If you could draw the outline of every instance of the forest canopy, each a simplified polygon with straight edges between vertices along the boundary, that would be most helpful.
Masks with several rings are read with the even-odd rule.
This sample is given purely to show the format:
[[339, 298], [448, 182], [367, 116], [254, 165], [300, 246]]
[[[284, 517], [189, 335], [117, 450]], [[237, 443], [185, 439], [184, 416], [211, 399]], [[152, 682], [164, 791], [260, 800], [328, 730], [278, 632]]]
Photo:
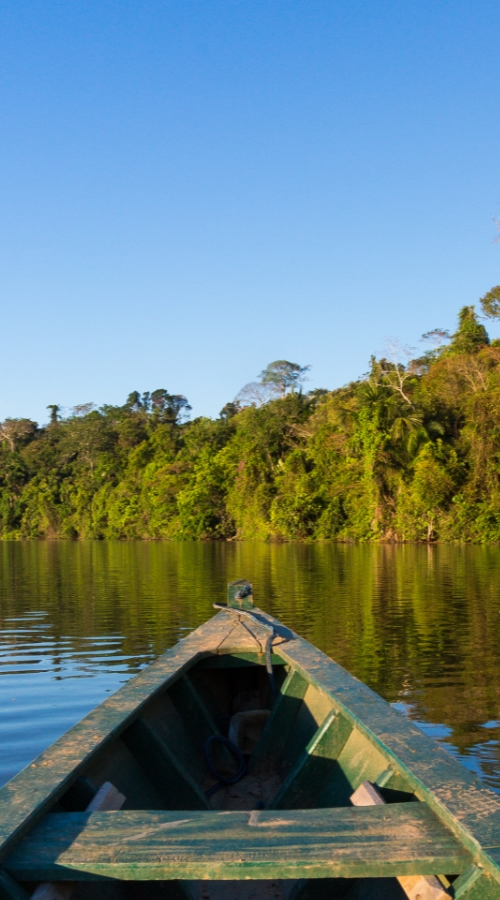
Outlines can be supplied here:
[[[54, 538], [299, 540], [372, 541], [460, 541], [491, 542], [500, 540], [500, 340], [491, 340], [473, 305], [459, 311], [457, 331], [452, 335], [439, 327], [423, 335], [425, 350], [418, 356], [393, 341], [384, 357], [371, 359], [368, 374], [340, 389], [304, 391], [309, 367], [283, 360], [275, 361], [225, 405], [218, 418], [189, 418], [190, 407], [186, 398], [163, 389], [144, 393], [133, 391], [122, 406], [83, 404], [63, 417], [57, 404], [48, 405], [50, 422], [43, 428], [26, 418], [9, 418], [0, 424], [0, 536], [4, 539]], [[480, 300], [483, 315], [500, 317], [500, 287], [494, 287]]]

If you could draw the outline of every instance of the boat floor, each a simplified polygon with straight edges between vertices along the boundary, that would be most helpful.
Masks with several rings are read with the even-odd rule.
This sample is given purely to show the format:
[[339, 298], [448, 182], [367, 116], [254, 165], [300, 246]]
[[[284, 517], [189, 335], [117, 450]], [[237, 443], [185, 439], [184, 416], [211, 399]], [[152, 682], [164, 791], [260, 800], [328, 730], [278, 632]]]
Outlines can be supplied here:
[[[283, 781], [283, 777], [279, 772], [271, 770], [254, 775], [250, 774], [243, 777], [240, 781], [219, 790], [209, 799], [213, 810], [248, 811], [269, 806]], [[207, 881], [187, 882], [190, 892], [195, 900], [287, 900], [295, 881], [260, 880], [262, 881]], [[210, 780], [204, 786], [204, 790], [209, 789], [214, 782]]]
[[[283, 779], [278, 772], [270, 772], [257, 775], [246, 775], [239, 782], [221, 789], [210, 798], [211, 807], [215, 810], [240, 811], [249, 811], [260, 808], [268, 808], [282, 783]], [[209, 781], [204, 787], [205, 791], [212, 785], [214, 781]]]

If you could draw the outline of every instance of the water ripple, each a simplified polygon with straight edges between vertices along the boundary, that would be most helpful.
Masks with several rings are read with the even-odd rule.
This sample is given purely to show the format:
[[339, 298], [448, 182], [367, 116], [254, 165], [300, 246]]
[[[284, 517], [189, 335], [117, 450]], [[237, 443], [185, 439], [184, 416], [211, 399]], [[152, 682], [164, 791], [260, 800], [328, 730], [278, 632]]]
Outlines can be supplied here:
[[500, 549], [461, 547], [377, 547], [241, 544], [93, 543], [7, 543], [0, 545], [0, 784], [11, 777], [68, 728], [156, 656], [211, 616], [213, 601], [223, 601], [228, 580], [247, 576], [253, 581], [257, 602], [358, 676], [481, 777], [493, 789], [500, 792]]

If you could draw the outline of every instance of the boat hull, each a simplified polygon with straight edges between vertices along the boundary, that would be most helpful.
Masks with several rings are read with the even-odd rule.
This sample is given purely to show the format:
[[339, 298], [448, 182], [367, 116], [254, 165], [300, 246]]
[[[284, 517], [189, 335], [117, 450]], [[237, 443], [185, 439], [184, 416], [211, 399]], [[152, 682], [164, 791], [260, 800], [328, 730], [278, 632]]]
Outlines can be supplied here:
[[[300, 637], [260, 610], [223, 610], [168, 651], [87, 716], [0, 791], [0, 897], [27, 897], [41, 883], [71, 883], [75, 896], [97, 898], [99, 891], [118, 897], [133, 896], [140, 882], [143, 897], [153, 896], [155, 890], [218, 900], [217, 885], [230, 881], [234, 897], [247, 897], [241, 881], [267, 882], [267, 895], [306, 899], [325, 896], [373, 900], [383, 889], [385, 898], [405, 896], [405, 877], [439, 876], [444, 892], [466, 900], [500, 898], [500, 798], [370, 689]], [[230, 778], [235, 762], [227, 754], [227, 733], [241, 735], [246, 772], [236, 783], [218, 782], [207, 765], [207, 741], [217, 734], [213, 769]], [[122, 809], [87, 811], [95, 792], [109, 781], [123, 797]], [[380, 791], [380, 806], [352, 807], [351, 796], [365, 781]]]

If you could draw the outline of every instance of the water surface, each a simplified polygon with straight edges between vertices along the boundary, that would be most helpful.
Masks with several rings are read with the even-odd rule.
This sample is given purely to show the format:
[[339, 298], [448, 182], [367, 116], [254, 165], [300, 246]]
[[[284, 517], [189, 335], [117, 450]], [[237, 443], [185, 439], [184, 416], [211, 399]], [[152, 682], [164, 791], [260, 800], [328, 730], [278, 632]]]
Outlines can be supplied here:
[[488, 547], [300, 545], [115, 542], [61, 543], [0, 543], [0, 784], [4, 783], [68, 728], [157, 655], [212, 615], [212, 602], [224, 602], [227, 581], [240, 577], [252, 579], [257, 603], [304, 636], [377, 691], [500, 792], [500, 549]]

